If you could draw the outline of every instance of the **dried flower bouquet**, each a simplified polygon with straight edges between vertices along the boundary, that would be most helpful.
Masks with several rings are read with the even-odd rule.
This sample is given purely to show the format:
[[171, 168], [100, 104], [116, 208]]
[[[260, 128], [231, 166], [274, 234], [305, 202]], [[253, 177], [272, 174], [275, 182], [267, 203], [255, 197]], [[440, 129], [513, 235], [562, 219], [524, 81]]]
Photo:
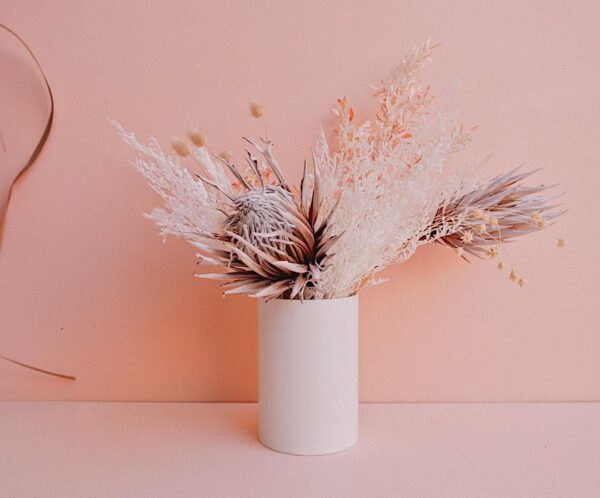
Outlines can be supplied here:
[[[564, 212], [545, 195], [547, 185], [527, 186], [523, 182], [532, 172], [513, 171], [489, 180], [474, 179], [471, 167], [455, 164], [453, 155], [469, 143], [470, 133], [443, 114], [432, 111], [430, 89], [419, 80], [418, 73], [431, 58], [432, 47], [429, 41], [414, 49], [376, 90], [379, 107], [375, 120], [358, 124], [344, 97], [334, 111], [338, 119], [336, 149], [332, 151], [322, 129], [315, 146], [310, 169], [305, 165], [299, 189], [289, 185], [273, 152], [273, 143], [265, 137], [259, 141], [248, 140], [244, 170], [234, 163], [230, 153], [211, 154], [203, 135], [196, 130], [188, 132], [188, 141], [174, 139], [171, 144], [177, 156], [166, 155], [154, 138], [146, 146], [115, 122], [121, 137], [142, 155], [132, 161], [166, 202], [164, 207], [153, 209], [149, 215], [165, 234], [184, 238], [198, 250], [199, 263], [222, 268], [223, 272], [199, 273], [197, 277], [222, 280], [225, 294], [244, 294], [255, 297], [297, 299], [329, 299], [355, 295], [362, 287], [380, 282], [376, 274], [389, 265], [405, 261], [422, 245], [434, 242], [453, 248], [459, 256], [497, 257], [505, 243], [549, 225]], [[254, 117], [263, 119], [264, 108], [252, 102], [249, 110]], [[509, 279], [523, 286], [526, 281], [511, 268]], [[180, 157], [194, 161], [194, 174], [180, 164]], [[498, 270], [506, 267], [500, 260]]]

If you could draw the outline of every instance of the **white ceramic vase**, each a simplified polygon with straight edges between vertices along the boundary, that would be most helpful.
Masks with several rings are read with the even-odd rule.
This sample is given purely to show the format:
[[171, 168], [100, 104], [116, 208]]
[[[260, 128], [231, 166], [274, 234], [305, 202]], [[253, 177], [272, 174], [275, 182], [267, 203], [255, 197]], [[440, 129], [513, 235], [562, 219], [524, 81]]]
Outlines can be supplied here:
[[351, 447], [358, 439], [358, 296], [340, 299], [304, 301], [275, 299], [267, 302], [260, 301], [259, 309], [259, 439], [267, 447], [280, 452], [301, 455], [317, 455], [337, 452]]

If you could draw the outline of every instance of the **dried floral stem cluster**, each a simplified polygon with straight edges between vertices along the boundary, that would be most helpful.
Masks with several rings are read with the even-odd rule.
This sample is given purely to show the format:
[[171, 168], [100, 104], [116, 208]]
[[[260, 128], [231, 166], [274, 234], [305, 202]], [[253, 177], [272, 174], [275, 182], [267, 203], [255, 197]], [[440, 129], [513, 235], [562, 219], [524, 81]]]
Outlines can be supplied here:
[[[466, 194], [441, 205], [434, 218], [432, 225], [434, 229], [448, 223], [456, 226], [456, 230], [435, 239], [439, 243], [455, 249], [459, 256], [464, 257], [466, 253], [479, 257], [497, 258], [501, 245], [512, 241], [516, 238], [535, 231], [543, 229], [564, 213], [557, 204], [553, 204], [551, 199], [541, 194], [552, 186], [543, 185], [533, 186], [523, 185], [522, 181], [535, 172], [518, 173], [513, 171], [485, 182]], [[513, 268], [508, 279], [517, 282], [522, 288], [526, 282]], [[506, 267], [501, 260], [496, 267], [501, 271]], [[557, 246], [564, 247], [565, 243], [564, 239], [559, 239]]]
[[256, 297], [283, 297], [293, 299], [312, 299], [317, 293], [324, 294], [320, 287], [321, 275], [328, 265], [328, 260], [340, 235], [334, 235], [330, 221], [335, 207], [323, 210], [318, 175], [309, 175], [306, 167], [299, 192], [293, 191], [286, 181], [277, 161], [273, 155], [271, 141], [264, 140], [262, 145], [246, 139], [262, 160], [258, 159], [251, 151], [246, 151], [247, 168], [242, 173], [227, 157], [211, 155], [203, 145], [204, 138], [195, 131], [188, 133], [190, 142], [197, 146], [193, 149], [184, 140], [172, 139], [172, 147], [180, 157], [191, 157], [200, 169], [195, 178], [172, 157], [165, 154], [153, 138], [147, 146], [138, 142], [133, 133], [129, 133], [115, 123], [123, 139], [149, 159], [136, 158], [134, 165], [145, 174], [153, 188], [165, 199], [166, 209], [156, 208], [149, 215], [161, 228], [162, 235], [174, 235], [184, 237], [198, 250], [197, 257], [201, 263], [226, 268], [226, 273], [199, 273], [197, 277], [224, 280], [225, 294], [247, 294]]
[[[290, 187], [266, 137], [259, 143], [247, 139], [244, 171], [234, 164], [231, 154], [225, 151], [215, 155], [208, 151], [205, 138], [197, 129], [188, 132], [188, 141], [172, 139], [172, 147], [179, 157], [194, 160], [198, 172], [193, 176], [173, 157], [164, 153], [154, 138], [146, 146], [115, 122], [121, 137], [142, 155], [133, 162], [165, 201], [165, 208], [155, 208], [149, 215], [166, 235], [181, 236], [197, 248], [200, 263], [222, 268], [224, 272], [198, 274], [204, 278], [222, 280], [226, 294], [245, 294], [256, 297], [299, 299], [328, 299], [355, 295], [361, 288], [378, 282], [376, 274], [387, 266], [407, 260], [422, 244], [436, 242], [452, 248], [460, 255], [497, 257], [502, 244], [551, 224], [563, 212], [544, 195], [548, 186], [525, 186], [522, 181], [532, 174], [514, 171], [487, 181], [471, 179], [469, 168], [454, 164], [454, 154], [465, 147], [471, 136], [461, 125], [453, 125], [447, 117], [431, 110], [430, 89], [418, 79], [419, 70], [430, 60], [432, 47], [428, 41], [405, 58], [375, 92], [379, 103], [376, 119], [358, 124], [345, 98], [337, 101], [337, 146], [333, 152], [322, 130], [316, 143], [310, 169], [305, 166], [300, 188]], [[264, 106], [252, 101], [250, 114], [264, 123]], [[523, 286], [526, 281], [512, 269], [509, 278]], [[557, 245], [562, 248], [567, 243], [561, 238]], [[506, 268], [502, 260], [497, 269]]]

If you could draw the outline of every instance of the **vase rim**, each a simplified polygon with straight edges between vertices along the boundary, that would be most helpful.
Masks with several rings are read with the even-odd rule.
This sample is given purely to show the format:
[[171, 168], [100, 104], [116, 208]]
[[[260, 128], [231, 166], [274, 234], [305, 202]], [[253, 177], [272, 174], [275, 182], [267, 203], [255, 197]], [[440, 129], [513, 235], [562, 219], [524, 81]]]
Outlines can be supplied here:
[[[335, 302], [355, 300], [359, 299], [359, 293], [353, 295], [344, 297], [329, 298], [325, 299], [306, 299], [302, 300], [298, 299], [280, 298], [275, 298], [271, 301], [278, 302], [288, 302], [292, 303], [296, 302], [301, 304], [308, 303], [314, 303]], [[268, 302], [264, 299], [261, 299], [262, 302]]]

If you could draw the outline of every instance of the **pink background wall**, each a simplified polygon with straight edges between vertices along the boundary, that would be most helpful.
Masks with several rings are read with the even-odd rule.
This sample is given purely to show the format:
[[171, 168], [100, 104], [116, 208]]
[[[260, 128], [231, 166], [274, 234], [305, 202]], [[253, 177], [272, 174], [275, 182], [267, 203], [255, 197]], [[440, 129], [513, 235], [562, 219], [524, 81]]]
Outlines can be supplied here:
[[[388, 271], [390, 283], [361, 293], [361, 399], [371, 401], [435, 400], [600, 400], [600, 368], [598, 232], [600, 77], [599, 11], [596, 2], [494, 2], [360, 1], [298, 2], [0, 1], [1, 19], [27, 39], [45, 68], [56, 95], [57, 110], [54, 130], [40, 160], [18, 185], [9, 212], [4, 244], [0, 254], [0, 353], [50, 369], [76, 374], [76, 383], [48, 378], [0, 361], [0, 398], [10, 399], [254, 400], [256, 396], [256, 302], [245, 298], [223, 299], [216, 284], [194, 279], [194, 250], [175, 239], [162, 244], [153, 225], [140, 216], [159, 201], [127, 161], [132, 155], [110, 127], [105, 117], [117, 118], [128, 128], [166, 140], [193, 125], [205, 130], [212, 146], [241, 152], [241, 135], [261, 132], [246, 110], [251, 97], [264, 102], [283, 168], [296, 179], [320, 124], [331, 125], [329, 110], [337, 97], [347, 95], [362, 118], [371, 116], [370, 88], [414, 45], [428, 37], [443, 42], [426, 74], [438, 95], [459, 80], [458, 101], [465, 123], [479, 125], [471, 155], [493, 155], [484, 172], [492, 175], [524, 162], [530, 168], [544, 166], [536, 180], [560, 184], [570, 211], [557, 227], [519, 243], [511, 252], [530, 284], [523, 290], [511, 284], [489, 263], [464, 264], [441, 247], [425, 248], [406, 264]], [[555, 247], [556, 236], [570, 240], [564, 251]]]

